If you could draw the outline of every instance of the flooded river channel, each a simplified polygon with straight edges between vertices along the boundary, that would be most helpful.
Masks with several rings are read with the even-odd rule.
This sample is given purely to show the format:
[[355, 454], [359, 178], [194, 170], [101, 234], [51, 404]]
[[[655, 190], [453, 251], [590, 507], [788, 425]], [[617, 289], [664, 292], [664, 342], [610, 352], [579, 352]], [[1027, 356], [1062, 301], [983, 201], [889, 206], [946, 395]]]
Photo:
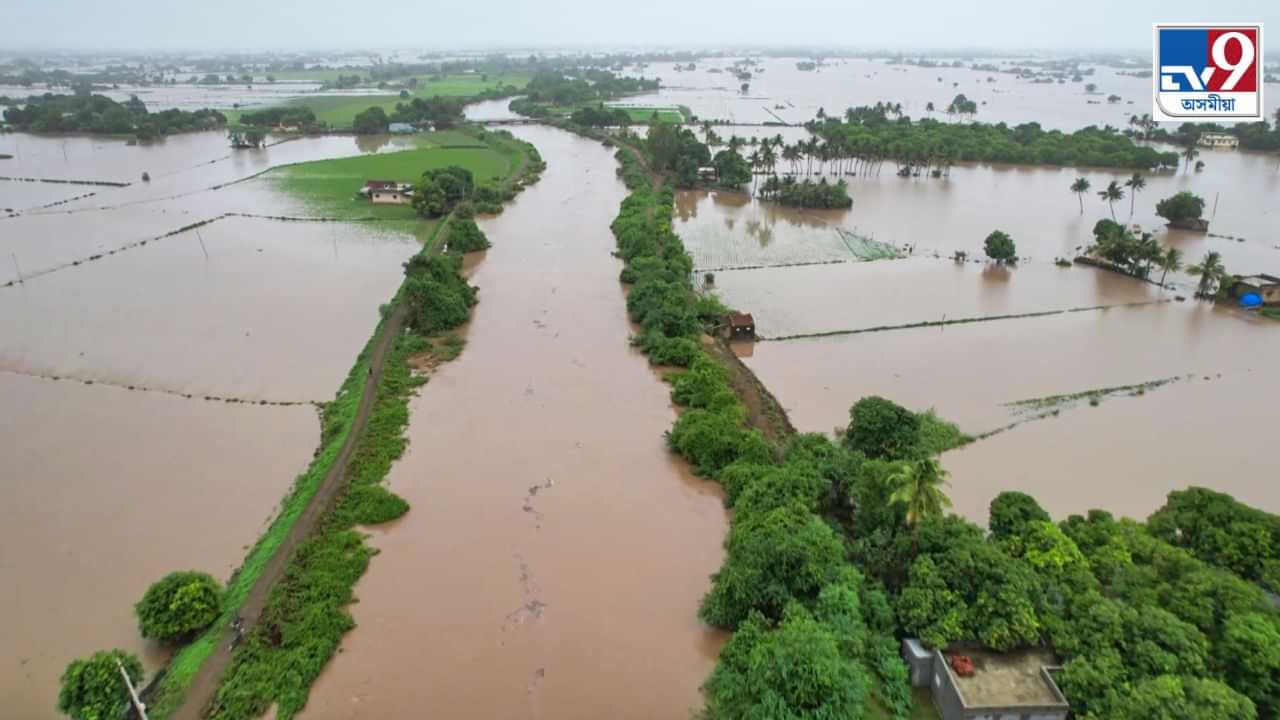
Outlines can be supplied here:
[[712, 667], [722, 638], [698, 622], [695, 609], [720, 561], [727, 520], [715, 484], [697, 479], [664, 447], [663, 434], [674, 418], [667, 388], [628, 343], [629, 330], [609, 226], [626, 191], [615, 176], [615, 160], [601, 145], [550, 129], [530, 127], [517, 133], [537, 145], [549, 170], [498, 217], [481, 223], [494, 245], [471, 278], [481, 291], [463, 355], [435, 375], [412, 405], [409, 452], [392, 470], [388, 484], [413, 506], [399, 523], [372, 531], [380, 553], [356, 588], [355, 629], [315, 687], [305, 714], [312, 718], [447, 716], [453, 718], [681, 718], [701, 706], [698, 688]]

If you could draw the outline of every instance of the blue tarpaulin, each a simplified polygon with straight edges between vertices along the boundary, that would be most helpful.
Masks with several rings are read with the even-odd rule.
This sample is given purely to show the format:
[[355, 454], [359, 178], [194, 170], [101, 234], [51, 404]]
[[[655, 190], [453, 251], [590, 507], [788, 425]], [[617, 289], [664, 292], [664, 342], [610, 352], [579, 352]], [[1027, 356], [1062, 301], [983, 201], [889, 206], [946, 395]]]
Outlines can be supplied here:
[[1240, 297], [1240, 305], [1244, 307], [1257, 307], [1262, 305], [1263, 301], [1260, 295], [1256, 293], [1246, 293]]

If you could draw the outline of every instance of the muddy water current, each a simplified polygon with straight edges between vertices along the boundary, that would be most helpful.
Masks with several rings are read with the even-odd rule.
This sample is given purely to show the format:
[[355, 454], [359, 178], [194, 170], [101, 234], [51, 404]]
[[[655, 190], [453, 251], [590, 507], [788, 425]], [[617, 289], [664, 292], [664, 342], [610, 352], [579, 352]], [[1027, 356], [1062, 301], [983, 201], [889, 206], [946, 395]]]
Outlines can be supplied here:
[[629, 330], [609, 226], [624, 195], [611, 154], [598, 144], [550, 129], [530, 127], [516, 132], [536, 145], [550, 167], [539, 183], [526, 190], [501, 216], [481, 223], [495, 246], [471, 275], [481, 294], [461, 358], [439, 370], [412, 404], [409, 453], [392, 470], [389, 485], [413, 506], [399, 523], [371, 531], [380, 553], [357, 587], [356, 628], [315, 687], [305, 714], [314, 718], [437, 716], [456, 718], [625, 718], [686, 717], [701, 704], [698, 688], [712, 667], [722, 638], [698, 622], [695, 609], [721, 559], [726, 517], [713, 483], [695, 479], [664, 446], [662, 434], [675, 418], [666, 387], [628, 343]]
[[[147, 147], [87, 138], [50, 139], [18, 134], [0, 136], [0, 151], [14, 154], [24, 173], [34, 177], [122, 180], [128, 188], [0, 181], [0, 207], [27, 206], [93, 191], [93, 197], [0, 220], [0, 284], [23, 278], [0, 291], [0, 498], [0, 688], [6, 718], [54, 718], [58, 678], [69, 661], [102, 648], [120, 647], [140, 654], [150, 674], [164, 662], [166, 650], [139, 637], [132, 608], [150, 583], [172, 570], [201, 569], [224, 581], [243, 558], [317, 445], [318, 421], [310, 401], [331, 399], [378, 319], [378, 306], [392, 296], [401, 278], [400, 263], [418, 249], [414, 238], [355, 223], [302, 223], [236, 216], [157, 240], [189, 224], [230, 212], [269, 215], [305, 215], [302, 204], [281, 194], [267, 177], [210, 190], [282, 163], [376, 151], [393, 144], [368, 145], [338, 137], [293, 141], [262, 150], [231, 154], [222, 132], [177, 136]], [[150, 168], [150, 184], [135, 176]]]

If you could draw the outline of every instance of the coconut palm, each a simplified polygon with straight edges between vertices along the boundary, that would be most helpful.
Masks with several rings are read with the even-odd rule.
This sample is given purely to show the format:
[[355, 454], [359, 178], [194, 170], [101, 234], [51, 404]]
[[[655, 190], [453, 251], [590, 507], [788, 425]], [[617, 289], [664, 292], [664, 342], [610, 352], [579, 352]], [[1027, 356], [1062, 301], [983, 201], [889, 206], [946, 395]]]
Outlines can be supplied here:
[[926, 104], [926, 111], [931, 116], [935, 109], [935, 104], [931, 101]]
[[1139, 173], [1135, 172], [1124, 184], [1130, 189], [1131, 205], [1130, 219], [1131, 221], [1134, 213], [1136, 198], [1137, 193], [1146, 187], [1145, 178]]
[[1183, 151], [1182, 156], [1185, 160], [1184, 171], [1185, 172], [1189, 169], [1191, 164], [1200, 154], [1194, 144], [1191, 144]]
[[906, 508], [906, 522], [913, 527], [913, 553], [918, 541], [918, 528], [921, 521], [936, 520], [942, 517], [946, 508], [950, 508], [952, 503], [942, 488], [947, 485], [948, 472], [942, 468], [935, 458], [902, 462], [888, 478], [895, 488], [890, 497], [891, 502], [904, 504]]
[[1200, 276], [1197, 288], [1197, 296], [1206, 297], [1210, 295], [1214, 287], [1225, 274], [1225, 267], [1222, 262], [1220, 253], [1216, 251], [1208, 251], [1200, 263], [1189, 266], [1185, 269], [1191, 274]]
[[1080, 214], [1083, 215], [1083, 194], [1088, 192], [1091, 188], [1091, 184], [1089, 180], [1083, 177], [1078, 177], [1069, 188], [1072, 192], [1077, 194], [1080, 205]]
[[1167, 274], [1171, 271], [1176, 272], [1182, 268], [1182, 263], [1183, 253], [1177, 248], [1170, 247], [1159, 257], [1159, 264], [1162, 270], [1160, 285], [1163, 289]]
[[1113, 220], [1115, 222], [1114, 202], [1123, 199], [1124, 195], [1124, 191], [1116, 180], [1112, 180], [1109, 184], [1107, 188], [1097, 193], [1102, 200], [1108, 202]]

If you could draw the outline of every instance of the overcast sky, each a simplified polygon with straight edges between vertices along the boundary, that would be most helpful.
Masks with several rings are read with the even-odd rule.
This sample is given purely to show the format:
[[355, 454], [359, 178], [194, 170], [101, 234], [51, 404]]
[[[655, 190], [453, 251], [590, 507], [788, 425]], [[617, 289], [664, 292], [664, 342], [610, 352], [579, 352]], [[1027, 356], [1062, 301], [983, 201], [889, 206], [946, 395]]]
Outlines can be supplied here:
[[186, 49], [469, 48], [492, 46], [545, 47], [549, 46], [782, 44], [885, 48], [942, 48], [1150, 49], [1153, 21], [1261, 21], [1280, 34], [1280, 0], [1124, 0], [877, 0], [549, 0], [410, 0], [367, 2], [348, 0], [226, 0], [196, 3], [188, 0], [0, 0], [0, 50], [67, 49], [182, 50]]

